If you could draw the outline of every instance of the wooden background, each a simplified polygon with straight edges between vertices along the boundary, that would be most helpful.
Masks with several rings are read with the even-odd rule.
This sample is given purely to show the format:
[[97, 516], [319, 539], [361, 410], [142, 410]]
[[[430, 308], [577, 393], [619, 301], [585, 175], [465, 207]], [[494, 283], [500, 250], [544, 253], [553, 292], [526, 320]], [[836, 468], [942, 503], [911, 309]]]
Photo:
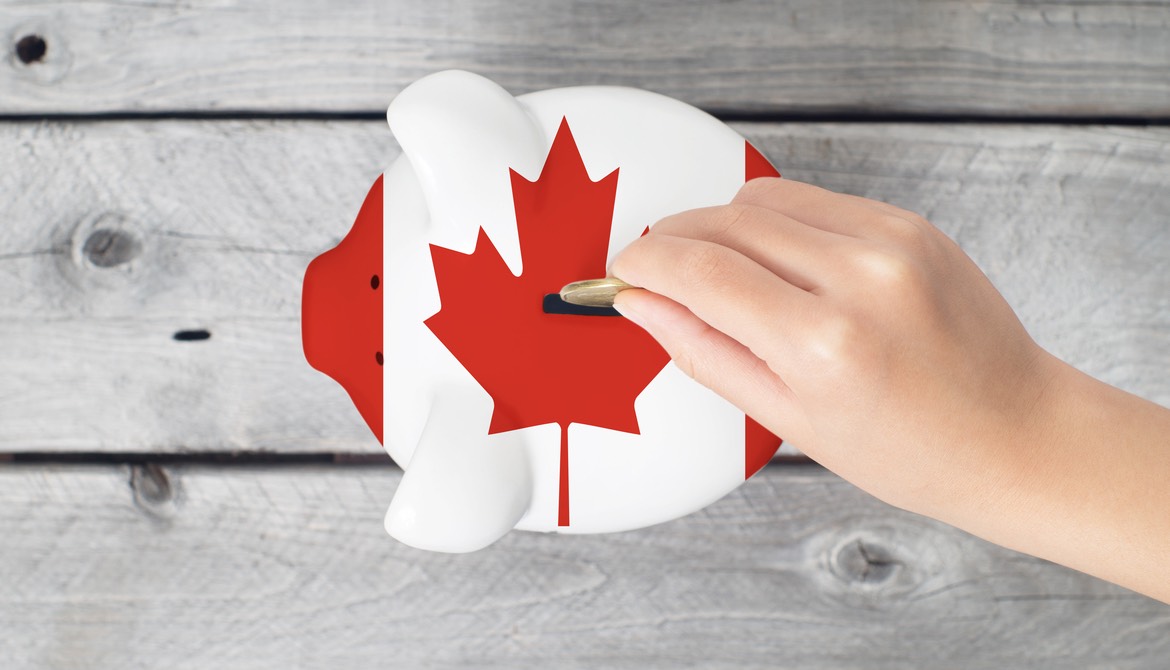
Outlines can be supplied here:
[[[270, 668], [1023, 667], [1170, 668], [1170, 607], [881, 504], [810, 463], [776, 462], [724, 500], [693, 516], [642, 531], [586, 538], [515, 533], [477, 555], [445, 556], [410, 550], [385, 537], [380, 521], [400, 477], [338, 387], [305, 365], [299, 345], [299, 289], [305, 265], [345, 234], [368, 186], [399, 152], [381, 116], [396, 92], [420, 75], [454, 66], [485, 74], [517, 93], [560, 85], [603, 83], [639, 86], [684, 99], [731, 121], [788, 176], [920, 211], [960, 242], [997, 284], [1041, 344], [1096, 377], [1170, 406], [1170, 1], [959, 2], [930, 0], [676, 2], [400, 1], [383, 3], [220, 0], [34, 3], [0, 0], [0, 496], [0, 668]], [[208, 339], [175, 340], [179, 332], [206, 332]]]

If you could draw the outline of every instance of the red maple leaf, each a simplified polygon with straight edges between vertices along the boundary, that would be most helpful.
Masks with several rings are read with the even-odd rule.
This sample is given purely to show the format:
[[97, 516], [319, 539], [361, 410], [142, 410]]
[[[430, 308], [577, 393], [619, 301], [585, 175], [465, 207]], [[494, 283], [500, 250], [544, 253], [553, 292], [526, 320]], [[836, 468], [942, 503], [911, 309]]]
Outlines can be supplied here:
[[575, 422], [631, 433], [639, 432], [633, 401], [669, 360], [667, 353], [645, 331], [623, 318], [544, 313], [542, 298], [574, 280], [605, 276], [618, 169], [596, 182], [591, 181], [565, 118], [561, 123], [539, 178], [532, 183], [510, 169], [522, 264], [521, 276], [514, 276], [481, 228], [474, 251], [469, 255], [430, 245], [442, 309], [424, 322], [495, 401], [489, 434], [551, 423], [560, 425], [560, 480], [558, 525], [568, 526], [568, 425]]

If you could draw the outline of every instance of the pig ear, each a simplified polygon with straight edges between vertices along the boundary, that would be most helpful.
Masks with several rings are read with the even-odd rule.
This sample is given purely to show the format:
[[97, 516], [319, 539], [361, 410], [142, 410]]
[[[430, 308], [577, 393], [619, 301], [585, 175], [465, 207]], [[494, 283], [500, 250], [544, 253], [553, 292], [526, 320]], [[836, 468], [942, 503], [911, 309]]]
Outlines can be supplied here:
[[456, 553], [471, 552], [488, 546], [512, 529], [528, 510], [532, 496], [533, 481], [527, 452], [517, 432], [487, 436], [493, 405], [479, 396], [483, 390], [444, 388], [438, 390], [421, 437], [386, 515], [385, 526], [390, 535], [401, 542], [420, 549]]
[[522, 268], [508, 168], [535, 179], [548, 145], [543, 133], [516, 98], [492, 81], [466, 71], [448, 70], [424, 77], [400, 92], [386, 111], [389, 125], [416, 173], [431, 216], [431, 242], [463, 253], [473, 252], [479, 228], [483, 228], [513, 274], [519, 275]]

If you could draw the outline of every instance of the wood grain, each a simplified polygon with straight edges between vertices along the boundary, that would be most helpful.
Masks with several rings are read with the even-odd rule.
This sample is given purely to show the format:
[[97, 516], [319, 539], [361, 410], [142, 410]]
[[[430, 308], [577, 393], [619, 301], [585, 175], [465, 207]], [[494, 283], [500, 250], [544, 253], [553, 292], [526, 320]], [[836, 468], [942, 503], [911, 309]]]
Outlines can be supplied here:
[[399, 545], [383, 534], [381, 518], [400, 475], [390, 468], [43, 467], [0, 467], [0, 554], [6, 577], [0, 583], [0, 665], [6, 668], [488, 668], [805, 667], [816, 668], [1160, 667], [1170, 655], [1170, 607], [1060, 567], [1009, 552], [934, 522], [884, 506], [816, 466], [772, 466], [719, 503], [684, 519], [641, 531], [599, 536], [555, 536], [515, 532], [485, 551], [469, 555], [428, 554]]
[[[391, 3], [290, 1], [275, 4], [224, 0], [124, 2], [29, 2], [1, 0], [0, 27], [7, 53], [0, 64], [0, 114], [43, 114], [142, 111], [262, 112], [381, 111], [403, 86], [429, 72], [455, 67], [479, 71], [517, 93], [557, 86], [600, 83], [638, 86], [665, 93], [706, 108], [732, 113], [981, 114], [1019, 116], [1170, 116], [1170, 4], [1165, 0], [968, 2], [964, 0], [875, 0], [827, 3], [817, 0], [712, 2], [659, 0], [588, 2], [407, 0]], [[40, 60], [22, 61], [15, 46], [28, 36], [42, 36], [46, 49]]]
[[[0, 125], [0, 144], [15, 148], [0, 155], [0, 191], [8, 196], [0, 241], [0, 451], [196, 452], [201, 451], [347, 452], [377, 454], [380, 450], [340, 387], [305, 365], [299, 342], [299, 294], [306, 263], [344, 236], [369, 185], [398, 153], [384, 124], [368, 122], [169, 122], [45, 123]], [[786, 176], [898, 204], [926, 215], [961, 243], [999, 286], [1040, 344], [1087, 372], [1164, 405], [1170, 405], [1170, 206], [1170, 129], [1148, 128], [971, 125], [739, 124], [737, 128], [770, 155]], [[207, 340], [175, 341], [175, 332], [204, 329]]]
[[[0, 156], [0, 192], [12, 195], [0, 241], [0, 368], [6, 372], [0, 391], [0, 444], [19, 450], [185, 451], [190, 450], [381, 451], [340, 387], [307, 366], [300, 345], [300, 287], [307, 262], [345, 235], [371, 183], [397, 153], [383, 124], [253, 123], [194, 123], [39, 124], [5, 126], [1, 143], [18, 149]], [[175, 341], [174, 333], [196, 329], [208, 330], [209, 340]], [[97, 233], [126, 241], [86, 249]]]

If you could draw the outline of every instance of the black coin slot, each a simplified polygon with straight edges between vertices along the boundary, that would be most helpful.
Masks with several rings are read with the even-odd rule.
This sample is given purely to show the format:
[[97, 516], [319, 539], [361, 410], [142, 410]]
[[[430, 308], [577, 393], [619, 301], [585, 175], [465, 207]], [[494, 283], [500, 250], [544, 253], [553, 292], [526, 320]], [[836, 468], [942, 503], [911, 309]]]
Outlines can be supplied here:
[[558, 294], [548, 294], [544, 296], [542, 306], [544, 313], [551, 314], [558, 314], [592, 316], [622, 316], [613, 307], [601, 307], [577, 305], [563, 301]]

